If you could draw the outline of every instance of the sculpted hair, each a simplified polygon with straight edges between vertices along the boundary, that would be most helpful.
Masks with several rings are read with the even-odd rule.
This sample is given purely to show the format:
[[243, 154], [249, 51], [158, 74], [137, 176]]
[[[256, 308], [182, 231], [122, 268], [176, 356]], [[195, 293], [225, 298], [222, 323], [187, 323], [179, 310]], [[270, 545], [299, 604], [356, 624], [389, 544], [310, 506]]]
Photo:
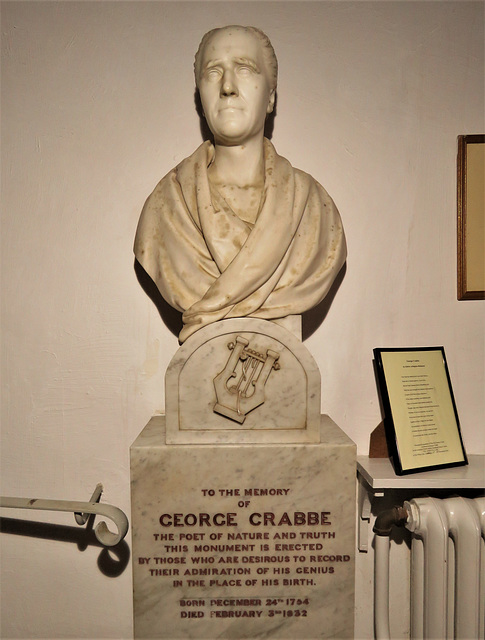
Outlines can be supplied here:
[[195, 53], [194, 69], [196, 84], [198, 87], [201, 72], [202, 56], [205, 47], [215, 33], [219, 31], [231, 28], [241, 29], [250, 33], [259, 40], [262, 46], [264, 58], [268, 72], [271, 89], [276, 89], [278, 72], [278, 64], [275, 52], [271, 43], [267, 35], [258, 28], [250, 26], [231, 25], [229, 26], [216, 28], [209, 31], [203, 36], [196, 54]]

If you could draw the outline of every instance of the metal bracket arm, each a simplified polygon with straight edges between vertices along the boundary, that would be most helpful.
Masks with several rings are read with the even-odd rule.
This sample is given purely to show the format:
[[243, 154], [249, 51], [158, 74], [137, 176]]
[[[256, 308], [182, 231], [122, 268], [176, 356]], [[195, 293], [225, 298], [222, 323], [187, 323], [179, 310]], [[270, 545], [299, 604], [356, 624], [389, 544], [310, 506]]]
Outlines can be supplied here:
[[102, 490], [102, 486], [98, 484], [90, 502], [71, 501], [42, 499], [34, 499], [11, 497], [0, 497], [0, 507], [51, 511], [72, 512], [75, 514], [76, 522], [81, 525], [85, 523], [90, 514], [103, 516], [113, 521], [117, 528], [117, 533], [111, 532], [104, 521], [99, 522], [94, 530], [96, 537], [100, 543], [106, 546], [114, 546], [120, 542], [125, 536], [128, 530], [128, 519], [122, 510], [109, 504], [99, 504], [97, 501], [100, 497]]

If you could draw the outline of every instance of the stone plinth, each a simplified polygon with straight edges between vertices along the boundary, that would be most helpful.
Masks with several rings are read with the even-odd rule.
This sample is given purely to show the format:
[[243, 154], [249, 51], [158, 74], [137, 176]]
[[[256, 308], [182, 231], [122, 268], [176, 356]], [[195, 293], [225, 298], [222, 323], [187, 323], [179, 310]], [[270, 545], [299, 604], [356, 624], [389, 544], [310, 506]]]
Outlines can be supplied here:
[[321, 416], [319, 443], [279, 444], [204, 444], [166, 445], [165, 416], [157, 416], [152, 419], [131, 448], [135, 638], [194, 639], [200, 640], [258, 638], [288, 640], [337, 639], [352, 638], [354, 610], [355, 446], [329, 417]]
[[320, 435], [320, 409], [321, 379], [317, 364], [305, 346], [287, 329], [272, 322], [251, 318], [237, 318], [214, 323], [198, 331], [179, 348], [167, 369], [165, 387], [167, 444], [215, 443], [291, 443], [318, 442]]

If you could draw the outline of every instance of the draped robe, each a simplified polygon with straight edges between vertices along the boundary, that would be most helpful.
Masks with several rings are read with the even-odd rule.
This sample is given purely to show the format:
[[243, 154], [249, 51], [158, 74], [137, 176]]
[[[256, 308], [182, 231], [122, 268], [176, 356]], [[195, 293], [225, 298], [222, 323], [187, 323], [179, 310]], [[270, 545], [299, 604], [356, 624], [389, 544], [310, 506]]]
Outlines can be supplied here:
[[214, 147], [207, 141], [162, 179], [146, 202], [139, 220], [134, 247], [136, 258], [155, 283], [167, 302], [183, 313], [184, 326], [179, 337], [181, 343], [201, 327], [225, 318], [248, 317], [274, 319], [304, 312], [319, 303], [327, 293], [346, 258], [346, 243], [339, 214], [331, 198], [319, 183], [306, 173], [292, 167], [286, 159], [278, 155], [270, 141], [264, 138], [265, 181], [260, 209], [254, 226], [240, 219], [211, 187], [207, 170], [214, 156]]

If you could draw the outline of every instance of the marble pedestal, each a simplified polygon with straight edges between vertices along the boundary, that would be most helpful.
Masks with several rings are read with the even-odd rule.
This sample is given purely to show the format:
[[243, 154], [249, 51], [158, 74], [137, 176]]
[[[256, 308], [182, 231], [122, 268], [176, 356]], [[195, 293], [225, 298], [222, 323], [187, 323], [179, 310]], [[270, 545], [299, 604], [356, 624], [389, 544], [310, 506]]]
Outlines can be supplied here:
[[284, 327], [269, 321], [251, 318], [235, 318], [214, 323], [198, 331], [179, 348], [168, 367], [165, 380], [166, 434], [168, 444], [275, 443], [289, 443], [318, 442], [320, 437], [320, 413], [321, 379], [317, 364], [302, 342]]
[[134, 574], [134, 621], [136, 638], [195, 639], [201, 640], [257, 638], [288, 640], [337, 639], [352, 638], [354, 612], [355, 446], [327, 415], [321, 417], [319, 442], [276, 444], [166, 444], [165, 416], [155, 416], [131, 447], [133, 560]]

